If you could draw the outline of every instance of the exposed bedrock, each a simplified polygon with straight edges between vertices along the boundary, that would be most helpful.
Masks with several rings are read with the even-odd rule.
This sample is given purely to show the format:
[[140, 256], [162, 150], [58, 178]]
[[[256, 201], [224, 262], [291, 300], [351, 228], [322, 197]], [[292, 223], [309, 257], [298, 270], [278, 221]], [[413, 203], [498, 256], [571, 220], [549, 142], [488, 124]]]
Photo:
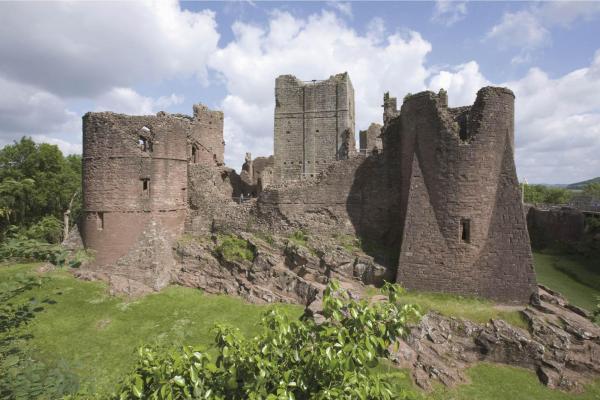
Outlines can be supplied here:
[[432, 381], [438, 381], [448, 386], [466, 382], [465, 369], [476, 362], [485, 361], [521, 367], [535, 371], [541, 382], [549, 387], [572, 391], [580, 391], [585, 383], [600, 375], [600, 327], [591, 322], [584, 311], [571, 305], [559, 294], [540, 285], [538, 296], [521, 312], [529, 325], [528, 331], [510, 325], [501, 320], [491, 320], [486, 324], [477, 324], [467, 320], [442, 316], [436, 313], [428, 313], [417, 326], [412, 327], [409, 335], [393, 353], [391, 358], [398, 366], [410, 368], [416, 385], [430, 390]]
[[297, 303], [307, 305], [314, 301], [331, 279], [338, 279], [345, 287], [360, 292], [363, 284], [381, 283], [387, 271], [369, 256], [349, 253], [341, 247], [337, 247], [330, 242], [311, 244], [309, 248], [278, 237], [270, 238], [271, 244], [261, 238], [249, 233], [240, 233], [241, 237], [253, 251], [253, 259], [228, 259], [218, 252], [217, 237], [208, 236], [183, 238], [177, 242], [175, 249], [179, 267], [173, 272], [173, 281], [185, 286], [201, 288], [209, 293], [224, 293], [236, 295], [255, 303], [276, 302]]

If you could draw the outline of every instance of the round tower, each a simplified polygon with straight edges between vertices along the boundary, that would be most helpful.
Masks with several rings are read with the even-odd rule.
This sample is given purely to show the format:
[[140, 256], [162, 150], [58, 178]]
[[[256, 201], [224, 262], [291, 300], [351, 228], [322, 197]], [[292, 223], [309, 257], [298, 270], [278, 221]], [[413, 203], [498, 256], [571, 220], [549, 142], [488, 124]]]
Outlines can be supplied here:
[[157, 116], [129, 116], [107, 112], [97, 113], [87, 113], [83, 118], [83, 211], [82, 236], [85, 246], [95, 252], [95, 265], [105, 265], [114, 263], [133, 248], [150, 224], [173, 237], [183, 232], [187, 197], [187, 138], [190, 122], [186, 119], [162, 113]]

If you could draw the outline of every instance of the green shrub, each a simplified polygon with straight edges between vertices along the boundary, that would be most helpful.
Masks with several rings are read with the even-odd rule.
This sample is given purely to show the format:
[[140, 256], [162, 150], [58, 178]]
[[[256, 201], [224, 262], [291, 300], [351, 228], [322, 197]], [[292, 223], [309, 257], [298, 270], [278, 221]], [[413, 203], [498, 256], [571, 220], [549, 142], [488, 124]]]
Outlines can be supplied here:
[[217, 247], [214, 249], [217, 255], [228, 261], [253, 261], [255, 257], [255, 249], [248, 241], [239, 237], [231, 235], [219, 235], [217, 238]]
[[24, 234], [30, 239], [33, 239], [57, 244], [61, 242], [63, 233], [63, 223], [53, 216], [45, 216], [39, 221], [27, 229]]
[[21, 237], [13, 237], [0, 243], [0, 261], [12, 260], [21, 261], [45, 261], [60, 267], [67, 266], [74, 268], [79, 267], [82, 263], [91, 259], [92, 255], [86, 251], [79, 251], [72, 256], [62, 246], [48, 243], [33, 239], [28, 239]]
[[215, 341], [217, 357], [215, 362], [201, 349], [187, 347], [167, 354], [154, 348], [142, 347], [139, 351], [139, 360], [133, 372], [126, 378], [115, 399], [183, 399], [192, 398], [233, 400], [244, 399], [376, 399], [406, 398], [408, 396], [392, 392], [392, 386], [385, 376], [370, 372], [378, 363], [378, 358], [387, 356], [390, 344], [406, 333], [406, 324], [419, 316], [413, 305], [401, 305], [396, 301], [400, 288], [389, 284], [384, 287], [391, 301], [369, 304], [366, 300], [354, 301], [335, 283], [330, 283], [324, 292], [323, 305], [324, 322], [318, 326], [312, 319], [291, 321], [276, 309], [264, 315], [262, 334], [247, 340], [237, 329], [217, 325]]
[[306, 232], [302, 230], [297, 230], [290, 235], [289, 240], [296, 244], [301, 245], [305, 247], [307, 247], [308, 239], [309, 238]]
[[340, 246], [347, 250], [350, 253], [361, 250], [361, 242], [360, 238], [358, 238], [352, 235], [345, 234], [341, 234], [334, 237], [338, 242]]

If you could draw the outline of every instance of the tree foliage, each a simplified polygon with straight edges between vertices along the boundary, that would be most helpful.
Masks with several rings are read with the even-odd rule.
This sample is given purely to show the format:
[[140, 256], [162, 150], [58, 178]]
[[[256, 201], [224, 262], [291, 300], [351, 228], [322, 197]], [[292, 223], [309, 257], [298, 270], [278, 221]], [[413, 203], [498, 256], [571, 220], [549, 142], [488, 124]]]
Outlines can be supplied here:
[[600, 199], [600, 185], [599, 181], [594, 183], [590, 183], [586, 185], [583, 189], [583, 194], [598, 199]]
[[[74, 195], [80, 191], [81, 183], [81, 156], [77, 155], [64, 156], [57, 146], [44, 143], [37, 144], [30, 138], [24, 137], [19, 141], [0, 149], [0, 239], [4, 237], [9, 226], [17, 226], [23, 233], [37, 223], [42, 223], [48, 233], [53, 223], [56, 228], [55, 221], [62, 221], [63, 212], [67, 210]], [[81, 208], [81, 195], [75, 196], [71, 213], [72, 222], [78, 218]], [[55, 241], [60, 238], [51, 233], [40, 239]], [[54, 219], [43, 219], [46, 217], [54, 217]], [[36, 235], [41, 233], [38, 228]]]
[[572, 192], [564, 188], [550, 187], [543, 185], [534, 185], [522, 184], [524, 187], [524, 201], [527, 203], [560, 204], [564, 204], [568, 203], [572, 196]]
[[398, 304], [399, 287], [388, 284], [383, 288], [390, 301], [373, 303], [354, 300], [335, 283], [330, 283], [324, 292], [323, 305], [324, 323], [318, 324], [311, 319], [291, 321], [276, 309], [267, 313], [262, 322], [262, 334], [250, 339], [245, 338], [237, 329], [226, 326], [217, 326], [215, 341], [217, 357], [214, 363], [207, 352], [193, 347], [185, 347], [179, 351], [165, 353], [155, 348], [143, 347], [139, 349], [139, 359], [134, 371], [125, 380], [116, 399], [272, 399], [300, 400], [317, 399], [378, 399], [407, 398], [405, 394], [392, 392], [390, 383], [370, 369], [378, 364], [378, 358], [387, 356], [390, 345], [406, 333], [407, 322], [418, 317], [416, 306]]

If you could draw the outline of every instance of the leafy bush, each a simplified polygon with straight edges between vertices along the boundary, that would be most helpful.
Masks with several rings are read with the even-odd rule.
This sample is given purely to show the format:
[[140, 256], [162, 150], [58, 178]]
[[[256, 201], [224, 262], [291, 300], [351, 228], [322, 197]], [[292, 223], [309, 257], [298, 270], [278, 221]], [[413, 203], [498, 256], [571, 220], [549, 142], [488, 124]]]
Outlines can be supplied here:
[[38, 222], [27, 229], [25, 234], [28, 238], [43, 241], [50, 243], [61, 243], [63, 232], [63, 223], [54, 216], [45, 216]]
[[236, 236], [230, 235], [220, 235], [217, 239], [218, 246], [214, 249], [216, 253], [227, 261], [241, 261], [245, 260], [249, 261], [253, 261], [255, 256], [255, 250], [251, 244], [246, 240]]
[[600, 296], [598, 296], [596, 297], [597, 305], [596, 303], [596, 308], [593, 312], [592, 317], [593, 322], [594, 322], [599, 325], [600, 325]]
[[407, 398], [406, 394], [392, 393], [390, 382], [380, 375], [371, 372], [371, 368], [378, 364], [378, 358], [387, 356], [390, 344], [406, 333], [406, 324], [419, 316], [413, 305], [401, 305], [396, 301], [401, 288], [388, 284], [384, 288], [391, 301], [369, 304], [366, 300], [354, 301], [335, 283], [330, 283], [324, 292], [323, 305], [324, 322], [319, 325], [310, 319], [292, 321], [275, 309], [264, 316], [262, 334], [248, 340], [236, 329], [224, 326], [217, 326], [215, 342], [217, 354], [216, 362], [204, 351], [192, 347], [166, 354], [154, 348], [146, 347], [139, 348], [139, 359], [134, 371], [125, 379], [116, 399], [184, 399], [191, 398], [236, 400], [245, 399], [376, 399]]
[[92, 255], [86, 251], [79, 251], [72, 255], [60, 245], [51, 244], [37, 240], [24, 238], [21, 236], [11, 238], [6, 240], [0, 244], [0, 261], [8, 260], [31, 261], [46, 261], [57, 266], [68, 266], [72, 268], [78, 268], [82, 263], [91, 259]]
[[59, 398], [66, 393], [78, 390], [78, 383], [74, 376], [59, 366], [49, 366], [34, 358], [31, 350], [24, 345], [30, 337], [24, 333], [27, 325], [35, 319], [36, 315], [56, 302], [48, 298], [40, 299], [30, 295], [29, 291], [39, 288], [43, 282], [43, 278], [18, 273], [0, 283], [0, 399], [22, 399]]

